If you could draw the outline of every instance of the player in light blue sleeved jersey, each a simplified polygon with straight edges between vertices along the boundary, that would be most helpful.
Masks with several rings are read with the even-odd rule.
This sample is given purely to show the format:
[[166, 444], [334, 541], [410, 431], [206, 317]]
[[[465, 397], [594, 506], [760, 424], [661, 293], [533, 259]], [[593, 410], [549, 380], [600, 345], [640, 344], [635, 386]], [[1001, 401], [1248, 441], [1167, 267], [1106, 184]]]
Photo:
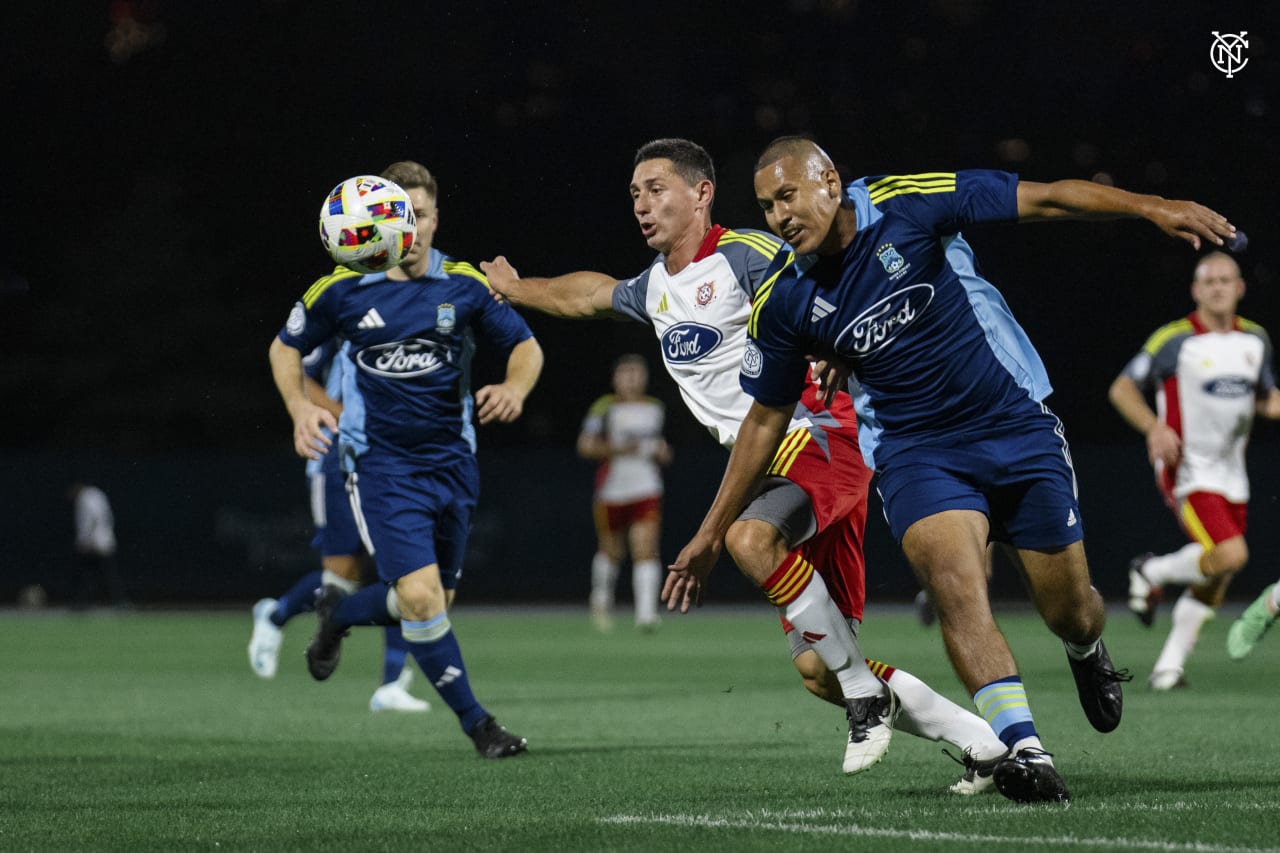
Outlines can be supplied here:
[[[527, 325], [508, 305], [494, 300], [483, 276], [469, 264], [453, 261], [431, 246], [437, 222], [435, 179], [422, 165], [406, 161], [391, 165], [383, 175], [405, 189], [413, 203], [417, 227], [414, 246], [400, 266], [384, 274], [362, 275], [341, 269], [313, 284], [295, 307], [269, 351], [273, 377], [293, 421], [295, 451], [311, 459], [329, 452], [333, 443], [328, 433], [336, 429], [348, 493], [360, 534], [385, 586], [374, 585], [349, 595], [327, 587], [317, 602], [319, 630], [307, 648], [308, 669], [317, 680], [328, 678], [338, 664], [341, 640], [351, 626], [399, 622], [411, 653], [484, 758], [504, 758], [525, 751], [526, 740], [504, 730], [475, 698], [447, 612], [459, 579], [479, 483], [472, 416], [482, 423], [515, 421], [542, 368], [542, 352]], [[303, 390], [302, 354], [336, 335], [345, 339], [341, 419], [308, 400]], [[470, 393], [470, 364], [478, 343], [507, 355], [505, 380]]]
[[995, 770], [996, 785], [1006, 796], [1027, 801], [1068, 801], [1069, 793], [1040, 742], [1016, 665], [991, 613], [985, 574], [988, 541], [1007, 542], [1016, 548], [1033, 599], [1050, 629], [1063, 640], [1085, 714], [1098, 731], [1112, 731], [1120, 722], [1124, 673], [1115, 671], [1101, 638], [1106, 616], [1101, 597], [1090, 583], [1073, 471], [1061, 424], [1043, 402], [1050, 389], [1041, 362], [998, 294], [976, 274], [971, 255], [956, 244], [960, 229], [975, 223], [1066, 218], [1146, 217], [1167, 233], [1199, 247], [1201, 239], [1220, 244], [1235, 231], [1225, 218], [1200, 205], [1137, 195], [1080, 180], [1038, 184], [999, 172], [944, 172], [866, 179], [844, 187], [829, 157], [810, 140], [788, 136], [771, 144], [757, 161], [756, 194], [770, 228], [793, 247], [794, 255], [779, 258], [753, 307], [742, 371], [742, 387], [754, 398], [714, 505], [674, 566], [693, 580], [704, 573], [727, 528], [775, 451], [805, 378], [807, 354], [849, 364], [860, 388], [855, 398], [868, 462], [875, 467], [889, 525], [937, 608], [948, 656], [976, 705], [1012, 752]]

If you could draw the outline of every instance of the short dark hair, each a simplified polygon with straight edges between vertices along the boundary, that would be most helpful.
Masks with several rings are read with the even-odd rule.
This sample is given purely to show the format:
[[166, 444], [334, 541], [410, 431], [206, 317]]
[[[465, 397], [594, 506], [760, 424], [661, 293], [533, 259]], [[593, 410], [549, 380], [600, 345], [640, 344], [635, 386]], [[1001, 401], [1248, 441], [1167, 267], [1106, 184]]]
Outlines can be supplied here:
[[754, 169], [756, 173], [766, 166], [784, 157], [811, 153], [815, 148], [821, 150], [814, 140], [809, 137], [801, 135], [784, 135], [776, 138], [767, 145], [757, 158]]
[[397, 184], [403, 189], [423, 188], [430, 198], [434, 201], [438, 198], [438, 188], [436, 180], [426, 167], [416, 161], [396, 161], [383, 170], [380, 176]]
[[646, 161], [657, 159], [670, 159], [675, 171], [691, 186], [705, 179], [715, 185], [715, 172], [713, 160], [708, 152], [701, 146], [687, 139], [675, 138], [660, 138], [646, 143], [637, 150], [632, 167]]

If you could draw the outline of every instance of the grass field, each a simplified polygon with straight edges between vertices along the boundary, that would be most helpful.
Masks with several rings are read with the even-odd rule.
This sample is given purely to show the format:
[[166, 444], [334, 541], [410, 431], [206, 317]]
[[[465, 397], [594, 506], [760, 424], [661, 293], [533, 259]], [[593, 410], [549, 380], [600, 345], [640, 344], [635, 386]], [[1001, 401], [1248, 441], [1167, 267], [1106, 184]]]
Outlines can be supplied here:
[[[360, 630], [347, 642], [339, 673], [322, 685], [309, 680], [300, 654], [314, 623], [307, 617], [289, 626], [278, 678], [259, 681], [247, 666], [248, 608], [238, 613], [0, 614], [0, 850], [301, 850], [743, 851], [748, 850], [1096, 850], [1229, 851], [1276, 849], [1280, 812], [1280, 751], [1276, 748], [1278, 636], [1241, 665], [1227, 660], [1223, 647], [1228, 617], [1207, 625], [1188, 674], [1192, 688], [1155, 696], [1142, 683], [1168, 627], [1164, 619], [1148, 632], [1121, 611], [1112, 613], [1107, 637], [1116, 664], [1134, 669], [1121, 729], [1106, 737], [1087, 726], [1060, 647], [1029, 613], [1005, 613], [1000, 620], [1019, 658], [1039, 727], [1074, 795], [1070, 806], [1022, 806], [992, 794], [964, 799], [945, 792], [960, 770], [933, 744], [898, 733], [884, 762], [858, 777], [841, 776], [844, 715], [802, 692], [773, 615], [764, 607], [667, 618], [656, 635], [639, 636], [625, 626], [607, 636], [594, 633], [582, 612], [457, 608], [454, 620], [477, 694], [499, 720], [531, 741], [528, 755], [504, 762], [483, 762], [420, 676], [413, 691], [434, 701], [429, 715], [371, 715], [366, 706], [380, 667], [379, 631]], [[864, 643], [871, 654], [918, 674], [969, 708], [944, 658], [938, 633], [919, 626], [904, 608], [870, 610]]]

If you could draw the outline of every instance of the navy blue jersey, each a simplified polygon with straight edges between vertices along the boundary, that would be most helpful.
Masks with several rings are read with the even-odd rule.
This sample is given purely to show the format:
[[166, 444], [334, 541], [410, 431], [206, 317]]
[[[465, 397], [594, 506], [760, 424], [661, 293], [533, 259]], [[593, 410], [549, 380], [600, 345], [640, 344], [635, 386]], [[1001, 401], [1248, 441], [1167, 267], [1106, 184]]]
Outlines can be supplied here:
[[841, 256], [797, 258], [780, 254], [769, 274], [774, 278], [757, 296], [749, 329], [751, 339], [743, 363], [741, 386], [762, 404], [776, 406], [795, 402], [806, 381], [808, 353], [842, 356], [854, 365], [861, 446], [869, 464], [876, 468], [914, 440], [989, 429], [1015, 414], [1032, 418], [1042, 412], [1038, 403], [1051, 392], [1044, 366], [998, 292], [980, 276], [958, 230], [971, 223], [1017, 220], [1016, 175], [985, 170], [859, 179], [845, 189], [857, 215], [858, 231]]
[[[302, 360], [304, 374], [323, 387], [327, 395], [332, 399], [340, 402], [342, 398], [343, 361], [340, 353], [343, 343], [339, 338], [329, 340], [307, 353]], [[305, 470], [308, 477], [323, 473], [341, 475], [338, 453], [327, 453], [317, 460], [307, 459]]]
[[279, 335], [280, 341], [305, 353], [336, 336], [344, 338], [341, 438], [342, 452], [382, 460], [442, 460], [475, 453], [469, 368], [478, 342], [504, 354], [533, 335], [522, 318], [506, 304], [494, 301], [484, 276], [469, 264], [453, 261], [432, 248], [430, 269], [423, 277], [408, 281], [389, 280], [385, 274], [361, 275], [342, 268], [316, 282], [296, 305]]

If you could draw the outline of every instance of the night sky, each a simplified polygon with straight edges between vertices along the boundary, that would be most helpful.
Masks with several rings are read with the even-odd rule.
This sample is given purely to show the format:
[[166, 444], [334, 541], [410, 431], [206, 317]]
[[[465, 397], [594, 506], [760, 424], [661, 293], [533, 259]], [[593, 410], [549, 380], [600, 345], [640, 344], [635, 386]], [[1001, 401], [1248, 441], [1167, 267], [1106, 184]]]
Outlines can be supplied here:
[[[762, 145], [782, 133], [812, 133], [851, 175], [981, 168], [1006, 168], [1032, 180], [1096, 177], [1132, 190], [1200, 201], [1225, 213], [1252, 238], [1242, 264], [1251, 287], [1241, 312], [1280, 334], [1276, 217], [1270, 205], [1280, 184], [1280, 13], [1263, 3], [1164, 3], [794, 0], [765, 3], [313, 3], [294, 0], [194, 4], [177, 0], [86, 1], [6, 11], [0, 84], [4, 97], [0, 266], [0, 448], [96, 448], [116, 453], [197, 448], [289, 451], [289, 424], [269, 379], [266, 348], [303, 289], [330, 268], [314, 229], [321, 199], [336, 182], [404, 158], [423, 161], [442, 184], [437, 248], [473, 264], [503, 252], [527, 275], [596, 269], [625, 278], [651, 260], [631, 215], [627, 189], [635, 147], [656, 136], [687, 136], [707, 146], [719, 166], [718, 223], [764, 228], [751, 194], [751, 163]], [[1108, 383], [1153, 329], [1191, 309], [1187, 288], [1197, 255], [1144, 222], [988, 226], [967, 232], [981, 263], [1038, 345], [1058, 391], [1050, 401], [1074, 439], [1137, 441], [1105, 402]], [[641, 351], [657, 369], [656, 345], [645, 326], [604, 321], [576, 324], [531, 316], [548, 363], [521, 425], [481, 430], [482, 444], [543, 446], [571, 444], [586, 405], [607, 386], [608, 364], [622, 351]], [[1230, 79], [1210, 62], [1213, 32], [1248, 34], [1247, 65]], [[660, 373], [654, 392], [672, 402], [672, 437], [676, 444], [709, 443]], [[479, 376], [493, 379], [497, 363], [481, 359]]]

